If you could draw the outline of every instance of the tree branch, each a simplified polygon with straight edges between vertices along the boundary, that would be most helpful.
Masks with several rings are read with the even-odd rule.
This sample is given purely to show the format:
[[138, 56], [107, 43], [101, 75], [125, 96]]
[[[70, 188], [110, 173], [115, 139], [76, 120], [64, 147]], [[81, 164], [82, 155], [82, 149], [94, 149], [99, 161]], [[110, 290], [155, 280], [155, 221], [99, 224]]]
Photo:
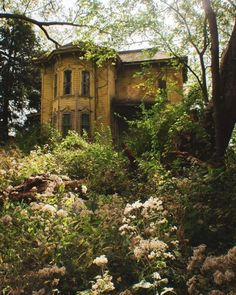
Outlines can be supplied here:
[[227, 0], [233, 7], [234, 8], [236, 9], [236, 4], [231, 0]]
[[53, 42], [56, 46], [57, 47], [60, 45], [56, 40], [51, 37], [50, 36], [45, 28], [45, 27], [54, 26], [69, 26], [85, 28], [94, 28], [98, 30], [103, 33], [109, 33], [99, 29], [95, 26], [87, 25], [83, 25], [76, 23], [72, 22], [56, 21], [49, 21], [51, 22], [43, 21], [39, 21], [35, 19], [28, 17], [25, 15], [14, 13], [0, 13], [0, 19], [19, 19], [33, 24], [39, 27], [43, 32], [47, 38], [49, 40]]

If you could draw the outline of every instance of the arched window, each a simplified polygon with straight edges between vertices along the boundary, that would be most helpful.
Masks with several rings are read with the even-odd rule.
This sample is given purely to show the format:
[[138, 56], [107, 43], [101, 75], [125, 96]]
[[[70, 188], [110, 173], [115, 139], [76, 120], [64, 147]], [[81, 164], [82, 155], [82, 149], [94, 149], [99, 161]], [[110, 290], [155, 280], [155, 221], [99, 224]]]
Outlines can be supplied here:
[[63, 136], [66, 136], [67, 135], [69, 130], [71, 130], [72, 127], [71, 122], [71, 113], [64, 113], [62, 119], [62, 132]]
[[82, 78], [81, 93], [82, 96], [87, 96], [87, 98], [90, 94], [90, 73], [87, 71], [82, 71]]
[[71, 90], [72, 86], [71, 88], [72, 80], [72, 72], [71, 70], [68, 70], [64, 71], [64, 92], [63, 90], [64, 95], [71, 94]]
[[82, 113], [81, 116], [81, 134], [82, 136], [85, 131], [89, 136], [90, 134], [90, 114], [88, 113]]

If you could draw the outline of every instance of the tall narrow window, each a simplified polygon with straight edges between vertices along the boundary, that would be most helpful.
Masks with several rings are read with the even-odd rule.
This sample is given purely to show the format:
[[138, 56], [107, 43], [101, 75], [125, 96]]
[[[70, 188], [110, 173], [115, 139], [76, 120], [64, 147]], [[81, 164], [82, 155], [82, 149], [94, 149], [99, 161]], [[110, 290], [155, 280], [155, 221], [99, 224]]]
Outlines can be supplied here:
[[162, 79], [159, 79], [158, 82], [159, 87], [161, 91], [166, 91], [166, 80]]
[[90, 73], [87, 71], [82, 71], [82, 84], [81, 86], [82, 90], [81, 92], [82, 96], [89, 96], [90, 94]]
[[81, 116], [81, 133], [82, 135], [85, 131], [89, 136], [90, 134], [90, 114], [88, 113], [82, 113]]
[[57, 74], [55, 74], [54, 79], [54, 98], [58, 97], [57, 96], [57, 85], [58, 83], [57, 78]]
[[67, 94], [71, 94], [71, 86], [72, 78], [71, 80], [72, 74], [71, 70], [67, 70], [65, 71], [64, 72], [64, 92], [65, 96]]
[[67, 113], [65, 113], [64, 115], [63, 113], [62, 124], [62, 130], [63, 136], [65, 136], [69, 133], [68, 132], [71, 128], [71, 114]]
[[55, 127], [56, 129], [57, 123], [57, 114], [55, 113], [53, 113], [52, 119], [52, 123], [53, 127]]

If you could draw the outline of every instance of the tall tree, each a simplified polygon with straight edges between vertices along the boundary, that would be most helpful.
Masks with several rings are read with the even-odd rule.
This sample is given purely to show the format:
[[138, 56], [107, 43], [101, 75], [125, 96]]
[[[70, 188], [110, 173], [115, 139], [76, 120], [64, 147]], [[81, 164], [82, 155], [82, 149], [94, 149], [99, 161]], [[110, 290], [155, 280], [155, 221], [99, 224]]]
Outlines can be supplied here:
[[236, 16], [235, 19], [235, 23], [226, 49], [222, 58], [221, 66], [219, 60], [219, 34], [216, 13], [213, 8], [210, 0], [203, 0], [203, 5], [209, 25], [211, 41], [211, 61], [212, 83], [212, 96], [214, 112], [216, 147], [216, 158], [221, 159], [224, 155], [225, 151], [229, 143], [236, 120]]
[[10, 129], [14, 126], [16, 121], [23, 121], [22, 110], [31, 102], [39, 100], [39, 74], [37, 68], [35, 66], [33, 61], [37, 54], [39, 49], [37, 40], [30, 24], [20, 20], [7, 20], [0, 29], [0, 137], [1, 141], [6, 141], [8, 138]]

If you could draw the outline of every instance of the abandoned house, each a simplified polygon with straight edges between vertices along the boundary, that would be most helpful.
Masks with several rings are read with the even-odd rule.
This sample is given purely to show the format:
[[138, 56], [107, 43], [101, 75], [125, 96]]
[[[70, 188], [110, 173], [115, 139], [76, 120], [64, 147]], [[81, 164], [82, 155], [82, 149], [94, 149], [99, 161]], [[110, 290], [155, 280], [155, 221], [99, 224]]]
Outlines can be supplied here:
[[167, 100], [171, 102], [177, 102], [181, 100], [181, 94], [186, 74], [185, 67], [172, 58], [168, 54], [160, 53], [150, 53], [146, 50], [135, 50], [118, 52], [116, 59], [108, 59], [102, 66], [98, 66], [94, 61], [81, 58], [84, 54], [82, 50], [77, 45], [65, 45], [51, 52], [48, 56], [41, 59], [40, 62], [42, 79], [41, 100], [41, 124], [52, 124], [66, 136], [68, 130], [75, 130], [82, 134], [84, 130], [91, 136], [93, 135], [95, 128], [101, 124], [111, 127], [114, 138], [118, 138], [120, 134], [126, 129], [124, 117], [131, 119], [136, 116], [138, 106], [142, 103], [150, 106], [154, 101], [157, 91], [161, 91], [165, 93]]

